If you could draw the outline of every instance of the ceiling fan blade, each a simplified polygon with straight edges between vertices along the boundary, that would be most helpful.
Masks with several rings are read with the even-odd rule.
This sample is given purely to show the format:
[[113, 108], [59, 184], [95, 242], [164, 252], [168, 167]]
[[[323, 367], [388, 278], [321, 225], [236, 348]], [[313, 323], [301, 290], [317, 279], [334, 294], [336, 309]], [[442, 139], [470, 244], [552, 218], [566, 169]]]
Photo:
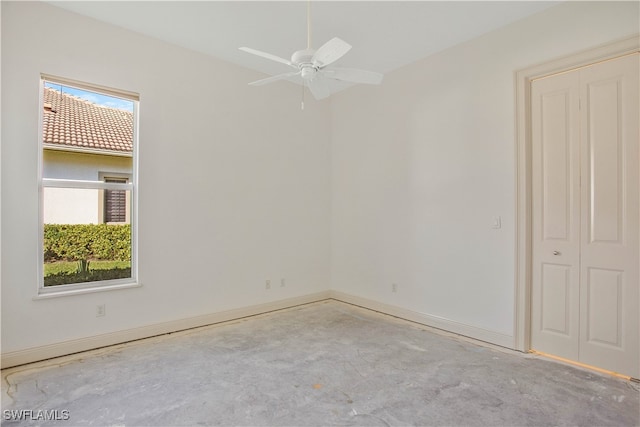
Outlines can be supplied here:
[[316, 100], [320, 100], [326, 98], [330, 96], [330, 91], [328, 81], [321, 76], [318, 75], [312, 80], [307, 81], [307, 84], [311, 92]]
[[239, 50], [258, 56], [278, 62], [291, 66], [296, 66], [290, 61], [272, 54], [246, 47], [240, 47]]
[[258, 86], [270, 83], [276, 81], [290, 78], [291, 77], [300, 74], [299, 70], [298, 72], [293, 72], [276, 75], [271, 77], [259, 80], [249, 83], [249, 85], [256, 86]]
[[328, 78], [343, 81], [356, 83], [377, 85], [381, 83], [383, 78], [383, 74], [375, 72], [363, 70], [347, 68], [333, 68], [322, 70], [322, 73]]
[[312, 61], [317, 67], [322, 68], [336, 61], [348, 52], [352, 46], [337, 37], [335, 37], [320, 47], [315, 53], [312, 58]]

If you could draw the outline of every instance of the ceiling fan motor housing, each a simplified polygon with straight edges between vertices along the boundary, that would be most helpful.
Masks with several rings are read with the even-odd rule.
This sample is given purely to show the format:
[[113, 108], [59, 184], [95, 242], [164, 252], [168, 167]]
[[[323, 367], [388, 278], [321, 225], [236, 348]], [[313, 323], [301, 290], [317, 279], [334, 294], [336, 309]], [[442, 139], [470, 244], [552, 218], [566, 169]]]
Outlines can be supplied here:
[[296, 65], [299, 69], [301, 73], [301, 77], [305, 80], [312, 80], [319, 68], [313, 64], [312, 60], [315, 50], [311, 49], [306, 49], [297, 51], [293, 54], [291, 58], [291, 62]]

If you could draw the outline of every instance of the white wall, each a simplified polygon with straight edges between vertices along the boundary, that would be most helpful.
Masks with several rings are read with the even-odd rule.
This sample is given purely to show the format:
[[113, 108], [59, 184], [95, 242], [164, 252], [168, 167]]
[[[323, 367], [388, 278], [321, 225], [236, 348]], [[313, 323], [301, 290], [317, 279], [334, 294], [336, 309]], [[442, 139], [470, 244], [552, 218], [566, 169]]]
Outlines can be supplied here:
[[[326, 290], [329, 286], [329, 196], [330, 184], [329, 103], [309, 103], [303, 113], [299, 108], [299, 88], [286, 82], [258, 89], [246, 85], [262, 75], [218, 60], [36, 2], [2, 2], [2, 349], [4, 353], [284, 299]], [[33, 300], [37, 288], [38, 230], [38, 93], [40, 73], [52, 75], [140, 93], [139, 242], [140, 288], [47, 299]], [[265, 278], [278, 283], [283, 276], [287, 287], [274, 286], [270, 291], [265, 290]], [[97, 304], [106, 304], [107, 316], [97, 318], [95, 312]]]
[[[515, 118], [514, 71], [637, 33], [640, 28], [638, 2], [568, 2], [504, 28], [427, 58], [388, 75], [380, 88], [356, 87], [332, 99], [332, 289], [416, 312], [431, 318], [471, 327], [479, 338], [487, 330], [505, 338], [500, 342], [512, 342], [514, 323], [515, 171]], [[501, 216], [502, 228], [492, 229], [493, 216]], [[390, 285], [398, 283], [398, 291], [392, 294]]]

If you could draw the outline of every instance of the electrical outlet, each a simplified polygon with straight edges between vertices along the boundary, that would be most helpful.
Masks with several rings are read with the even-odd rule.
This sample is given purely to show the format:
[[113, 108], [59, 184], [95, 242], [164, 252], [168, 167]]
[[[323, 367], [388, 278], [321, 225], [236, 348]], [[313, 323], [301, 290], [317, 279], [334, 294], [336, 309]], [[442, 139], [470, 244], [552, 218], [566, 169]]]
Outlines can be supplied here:
[[96, 317], [101, 317], [106, 315], [106, 308], [105, 304], [101, 304], [96, 306]]
[[280, 286], [282, 287], [286, 287], [284, 286], [286, 285], [285, 278], [282, 278], [280, 282]]
[[266, 280], [266, 284], [265, 286], [266, 290], [272, 289], [271, 288], [271, 282], [270, 280]]
[[398, 286], [396, 283], [393, 283], [392, 286], [392, 292], [395, 292], [393, 293], [397, 292]]

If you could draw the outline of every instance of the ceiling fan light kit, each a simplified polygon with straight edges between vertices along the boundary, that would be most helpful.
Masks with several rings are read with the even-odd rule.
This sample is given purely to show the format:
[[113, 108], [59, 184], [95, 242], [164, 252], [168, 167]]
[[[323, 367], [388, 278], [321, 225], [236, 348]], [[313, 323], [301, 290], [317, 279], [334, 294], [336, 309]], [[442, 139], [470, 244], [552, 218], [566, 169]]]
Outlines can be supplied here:
[[239, 47], [242, 51], [290, 66], [297, 71], [280, 74], [249, 83], [249, 85], [257, 86], [297, 76], [301, 77], [303, 84], [308, 87], [315, 99], [319, 100], [329, 97], [331, 93], [329, 87], [328, 80], [334, 80], [360, 84], [371, 84], [376, 85], [381, 83], [383, 75], [376, 72], [347, 68], [339, 68], [327, 67], [335, 62], [347, 53], [352, 46], [339, 38], [335, 37], [324, 44], [318, 50], [311, 49], [310, 10], [308, 2], [307, 15], [308, 28], [307, 35], [308, 40], [307, 49], [299, 50], [293, 53], [290, 61], [272, 54], [246, 47]]

